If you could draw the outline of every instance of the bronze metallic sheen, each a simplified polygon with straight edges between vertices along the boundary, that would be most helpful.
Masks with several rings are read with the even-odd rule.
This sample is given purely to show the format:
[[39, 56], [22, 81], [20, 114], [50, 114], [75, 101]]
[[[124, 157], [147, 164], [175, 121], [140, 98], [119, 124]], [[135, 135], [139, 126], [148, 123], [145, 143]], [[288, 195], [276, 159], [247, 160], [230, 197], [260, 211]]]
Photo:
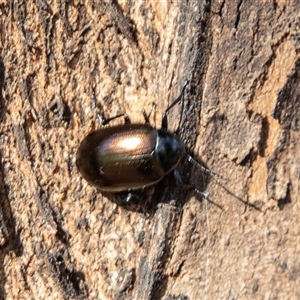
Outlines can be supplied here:
[[100, 190], [116, 192], [121, 191], [139, 189], [156, 183], [162, 179], [167, 173], [175, 168], [184, 151], [181, 141], [166, 131], [157, 130], [148, 124], [126, 124], [117, 126], [99, 129], [89, 134], [82, 142], [77, 152], [76, 161], [77, 166], [80, 172], [89, 183]]

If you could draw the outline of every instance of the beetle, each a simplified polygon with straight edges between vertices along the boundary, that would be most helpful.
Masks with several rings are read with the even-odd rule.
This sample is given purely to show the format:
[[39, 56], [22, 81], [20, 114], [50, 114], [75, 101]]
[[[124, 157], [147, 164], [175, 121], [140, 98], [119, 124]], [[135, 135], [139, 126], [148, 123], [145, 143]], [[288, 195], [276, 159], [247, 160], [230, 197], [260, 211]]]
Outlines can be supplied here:
[[[177, 133], [172, 133], [168, 131], [168, 124], [167, 115], [170, 109], [174, 107], [178, 102], [183, 101], [184, 92], [189, 82], [186, 80], [179, 96], [163, 113], [161, 129], [157, 129], [150, 125], [149, 118], [143, 109], [143, 115], [145, 120], [145, 124], [132, 124], [126, 114], [121, 114], [106, 120], [102, 121], [103, 125], [107, 124], [112, 120], [123, 116], [126, 124], [103, 128], [90, 133], [84, 138], [79, 147], [76, 156], [76, 164], [80, 172], [86, 181], [93, 186], [102, 191], [111, 192], [118, 192], [127, 191], [126, 202], [130, 201], [133, 191], [157, 184], [162, 178], [175, 169], [182, 157], [187, 156], [188, 160], [197, 164], [205, 173], [212, 174], [212, 172], [204, 167], [190, 156], [186, 153], [184, 145]], [[179, 131], [182, 118], [183, 108], [182, 103], [179, 125], [177, 131]], [[204, 197], [207, 198], [208, 194], [199, 191], [194, 189]], [[179, 174], [175, 172], [175, 177], [180, 181]]]

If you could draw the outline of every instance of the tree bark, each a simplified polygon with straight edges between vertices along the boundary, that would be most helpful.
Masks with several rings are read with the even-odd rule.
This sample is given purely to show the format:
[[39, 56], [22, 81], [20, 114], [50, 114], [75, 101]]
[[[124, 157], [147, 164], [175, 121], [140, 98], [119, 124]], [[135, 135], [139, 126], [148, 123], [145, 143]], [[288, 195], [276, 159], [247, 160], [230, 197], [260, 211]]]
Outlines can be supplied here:
[[[300, 263], [299, 242], [300, 112], [299, 1], [120, 1], [29, 1], [5, 1], [1, 3], [0, 110], [1, 125], [0, 132], [0, 209], [0, 299], [273, 299], [300, 299]], [[81, 140], [90, 132], [101, 127], [96, 114], [110, 117], [126, 112], [134, 123], [143, 123], [142, 108], [148, 113], [155, 104], [150, 118], [153, 126], [160, 129], [162, 113], [179, 94], [185, 80], [190, 80], [184, 99], [183, 123], [179, 133], [189, 153], [204, 165], [222, 177], [205, 175], [198, 166], [183, 159], [178, 168], [185, 185], [179, 186], [170, 174], [157, 185], [137, 193], [139, 199], [127, 205], [118, 205], [120, 195], [104, 194], [89, 186], [77, 170], [75, 162], [76, 152]], [[169, 131], [174, 132], [179, 125], [180, 104], [169, 115]], [[204, 199], [192, 189], [184, 188], [188, 183], [210, 194], [209, 199]], [[122, 123], [123, 119], [116, 119], [111, 125]]]

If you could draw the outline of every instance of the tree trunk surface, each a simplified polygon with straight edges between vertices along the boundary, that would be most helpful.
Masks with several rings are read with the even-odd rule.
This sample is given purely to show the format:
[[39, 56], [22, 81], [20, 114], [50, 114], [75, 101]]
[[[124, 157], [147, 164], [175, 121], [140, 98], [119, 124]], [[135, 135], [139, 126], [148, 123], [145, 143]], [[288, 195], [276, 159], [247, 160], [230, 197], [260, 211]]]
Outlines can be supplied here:
[[[119, 1], [1, 1], [0, 112], [0, 180], [1, 195], [0, 210], [0, 299], [196, 299], [300, 299], [300, 204], [299, 200], [300, 156], [300, 6], [298, 1], [169, 1], [163, 0]], [[179, 133], [189, 154], [220, 176], [207, 176], [200, 167], [183, 157], [178, 167], [184, 185], [178, 184], [171, 174], [156, 185], [137, 192], [133, 201], [128, 204], [118, 204], [124, 195], [100, 193], [83, 179], [76, 166], [76, 151], [82, 139], [90, 132], [101, 127], [97, 114], [108, 118], [126, 112], [133, 123], [144, 123], [142, 109], [149, 113], [151, 124], [160, 129], [163, 112], [180, 93], [185, 80], [189, 80], [183, 102], [182, 125], [180, 121], [180, 102], [168, 115], [169, 129], [172, 133], [181, 125]], [[187, 184], [210, 194], [206, 200]], [[107, 126], [121, 124], [125, 121], [120, 117]]]

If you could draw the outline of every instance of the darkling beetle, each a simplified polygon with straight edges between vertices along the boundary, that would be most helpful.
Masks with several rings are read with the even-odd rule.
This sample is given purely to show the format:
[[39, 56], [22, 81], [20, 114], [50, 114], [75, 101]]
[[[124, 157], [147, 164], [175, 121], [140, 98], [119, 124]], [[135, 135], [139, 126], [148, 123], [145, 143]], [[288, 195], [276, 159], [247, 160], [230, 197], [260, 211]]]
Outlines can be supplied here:
[[[188, 160], [196, 164], [205, 173], [213, 175], [213, 173], [198, 162], [190, 155], [186, 153], [183, 143], [178, 135], [181, 124], [184, 105], [181, 105], [180, 121], [177, 130], [175, 134], [168, 132], [168, 124], [167, 115], [170, 109], [174, 107], [178, 102], [183, 101], [185, 89], [189, 82], [186, 80], [179, 96], [163, 113], [161, 129], [158, 130], [150, 125], [149, 117], [143, 109], [143, 115], [145, 120], [145, 124], [131, 124], [130, 120], [126, 114], [121, 114], [111, 118], [102, 121], [103, 125], [107, 124], [112, 120], [123, 116], [126, 124], [99, 129], [89, 134], [84, 138], [79, 147], [76, 156], [76, 164], [81, 174], [88, 183], [100, 190], [108, 192], [118, 192], [127, 191], [125, 202], [129, 202], [133, 191], [140, 189], [156, 184], [167, 174], [173, 171], [177, 180], [181, 182], [180, 176], [175, 169], [182, 157], [186, 156]], [[203, 197], [208, 198], [208, 194], [200, 191], [195, 188], [193, 189]]]

